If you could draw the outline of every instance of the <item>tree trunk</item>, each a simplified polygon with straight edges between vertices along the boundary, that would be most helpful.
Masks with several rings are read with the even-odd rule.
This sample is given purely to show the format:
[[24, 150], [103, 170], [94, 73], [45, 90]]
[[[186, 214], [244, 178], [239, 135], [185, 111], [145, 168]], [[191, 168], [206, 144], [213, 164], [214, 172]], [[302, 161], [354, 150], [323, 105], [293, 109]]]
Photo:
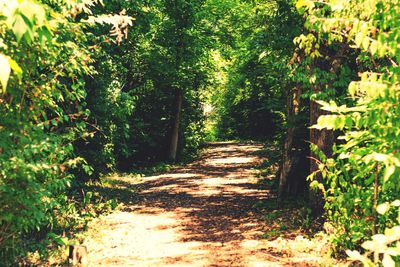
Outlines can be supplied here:
[[[314, 68], [318, 68], [324, 71], [334, 74], [338, 72], [342, 65], [343, 56], [348, 46], [342, 46], [337, 50], [330, 49], [327, 46], [320, 49], [324, 50], [323, 54], [330, 56], [317, 59], [314, 62]], [[334, 131], [325, 129], [321, 130], [314, 129], [310, 129], [310, 142], [316, 145], [321, 152], [325, 154], [328, 158], [332, 156], [332, 150], [335, 140], [335, 135]], [[322, 192], [314, 190], [309, 190], [309, 197], [313, 216], [317, 217], [323, 214], [324, 208], [324, 201]], [[319, 104], [312, 100], [310, 102], [310, 125], [316, 124], [319, 116], [328, 114], [328, 112], [321, 109]], [[318, 164], [316, 160], [319, 160], [317, 156], [313, 153], [311, 153], [310, 169], [310, 173], [318, 171]], [[321, 86], [315, 85], [312, 90], [316, 94], [324, 90]], [[318, 174], [314, 177], [318, 182], [322, 182], [322, 176]], [[331, 87], [334, 81], [331, 81], [328, 85]]]
[[173, 162], [176, 162], [178, 144], [179, 136], [180, 121], [182, 105], [183, 98], [183, 94], [181, 90], [177, 90], [175, 93], [175, 97], [173, 110], [174, 110], [173, 118], [171, 135], [169, 152], [168, 153], [168, 159]]
[[279, 199], [283, 199], [286, 195], [295, 195], [305, 190], [305, 179], [308, 173], [303, 170], [308, 167], [307, 163], [304, 159], [307, 153], [305, 148], [307, 147], [302, 132], [306, 131], [305, 126], [300, 124], [294, 123], [295, 119], [299, 116], [300, 110], [300, 101], [301, 89], [297, 84], [289, 94], [287, 98], [288, 100], [287, 109], [287, 116], [289, 125], [286, 134], [283, 150], [282, 160], [280, 168], [279, 179]]
[[[320, 151], [321, 151], [328, 157], [332, 157], [332, 147], [334, 143], [334, 132], [331, 130], [322, 129], [324, 130], [310, 129], [310, 142], [317, 145]], [[310, 202], [313, 216], [317, 217], [323, 214], [324, 208], [323, 210], [324, 202], [322, 194], [319, 190], [310, 190], [309, 193]], [[316, 124], [319, 117], [328, 113], [320, 109], [320, 106], [314, 101], [310, 101], [310, 125]], [[311, 153], [310, 170], [310, 174], [318, 170], [318, 164], [315, 160], [319, 158], [313, 153]], [[322, 182], [322, 178], [320, 174], [316, 174], [315, 178], [318, 182]]]

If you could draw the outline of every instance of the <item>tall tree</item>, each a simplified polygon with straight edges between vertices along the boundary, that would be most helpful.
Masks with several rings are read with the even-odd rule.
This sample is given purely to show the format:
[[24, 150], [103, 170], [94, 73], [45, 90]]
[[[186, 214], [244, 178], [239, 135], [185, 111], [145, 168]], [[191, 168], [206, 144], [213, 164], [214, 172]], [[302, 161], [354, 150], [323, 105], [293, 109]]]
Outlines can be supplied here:
[[168, 34], [168, 41], [164, 44], [167, 44], [170, 55], [172, 72], [170, 74], [174, 76], [171, 79], [171, 93], [173, 97], [170, 132], [170, 138], [168, 156], [169, 161], [176, 161], [181, 132], [182, 108], [185, 101], [185, 96], [189, 91], [199, 89], [194, 87], [197, 77], [196, 73], [201, 70], [196, 69], [200, 60], [206, 48], [201, 40], [201, 36], [197, 34], [195, 27], [198, 21], [200, 10], [204, 2], [203, 0], [190, 1], [180, 0], [169, 0], [164, 2], [165, 12], [169, 20], [165, 25], [164, 33]]

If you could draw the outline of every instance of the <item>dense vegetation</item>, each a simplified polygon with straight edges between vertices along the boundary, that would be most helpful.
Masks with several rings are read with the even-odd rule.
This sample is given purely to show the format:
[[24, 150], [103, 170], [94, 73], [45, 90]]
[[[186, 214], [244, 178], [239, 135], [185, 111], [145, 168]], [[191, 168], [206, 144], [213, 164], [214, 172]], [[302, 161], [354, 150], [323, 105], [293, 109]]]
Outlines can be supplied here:
[[[195, 157], [205, 140], [228, 139], [250, 139], [274, 143], [279, 152], [279, 168], [276, 174], [280, 201], [295, 196], [305, 196], [316, 218], [322, 216], [330, 228], [335, 256], [343, 257], [346, 250], [351, 259], [368, 265], [381, 260], [385, 266], [394, 266], [394, 261], [399, 261], [400, 153], [399, 147], [400, 53], [400, 2], [396, 0], [325, 0], [321, 1], [305, 0], [242, 1], [236, 0], [97, 1], [85, 0], [0, 0], [0, 258], [11, 263], [29, 251], [41, 250], [37, 241], [64, 244], [67, 237], [96, 213], [90, 205], [93, 192], [75, 194], [85, 187], [85, 182], [98, 180], [102, 175], [115, 171], [128, 171], [159, 162], [177, 162]], [[99, 212], [107, 210], [103, 205]]]

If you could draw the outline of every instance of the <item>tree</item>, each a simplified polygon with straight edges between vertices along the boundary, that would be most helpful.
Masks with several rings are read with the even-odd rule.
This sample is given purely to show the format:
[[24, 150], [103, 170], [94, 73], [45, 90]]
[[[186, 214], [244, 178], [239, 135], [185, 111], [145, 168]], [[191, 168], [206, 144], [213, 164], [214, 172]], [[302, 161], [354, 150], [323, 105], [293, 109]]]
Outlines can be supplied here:
[[89, 16], [90, 8], [96, 3], [88, 0], [83, 3], [55, 3], [51, 0], [38, 2], [27, 0], [23, 1], [4, 0], [0, 2], [0, 75], [1, 92], [0, 99], [0, 215], [0, 251], [6, 251], [5, 258], [1, 260], [5, 265], [14, 263], [13, 256], [21, 252], [21, 236], [40, 232], [47, 233], [57, 227], [61, 227], [58, 220], [67, 207], [63, 206], [67, 189], [71, 184], [73, 168], [85, 160], [74, 155], [73, 142], [88, 135], [85, 119], [88, 115], [84, 99], [86, 94], [84, 76], [93, 73], [91, 51], [86, 45], [85, 28], [95, 24], [111, 24], [114, 35], [119, 39], [125, 35], [126, 27], [132, 22], [130, 17], [117, 15]]
[[[319, 117], [313, 129], [326, 131], [337, 130], [340, 142], [332, 147], [332, 153], [325, 155], [314, 148], [320, 159], [316, 175], [322, 178], [313, 181], [311, 185], [320, 189], [326, 202], [325, 207], [329, 220], [334, 226], [336, 251], [341, 251], [345, 248], [352, 248], [361, 243], [371, 234], [383, 233], [385, 229], [399, 224], [395, 208], [390, 204], [396, 202], [399, 190], [398, 175], [398, 149], [397, 134], [398, 124], [391, 119], [397, 118], [398, 84], [398, 63], [399, 53], [396, 36], [399, 30], [399, 1], [326, 1], [319, 3], [312, 1], [298, 1], [297, 5], [306, 15], [308, 21], [307, 27], [314, 32], [318, 44], [323, 44], [335, 53], [330, 55], [329, 67], [337, 76], [335, 83], [345, 87], [347, 98], [343, 100], [330, 98], [317, 102], [325, 113]], [[389, 240], [398, 240], [388, 228], [385, 238], [381, 235], [375, 236], [374, 240], [363, 244], [364, 249], [375, 251], [375, 264], [379, 259], [379, 253], [385, 254], [385, 264], [393, 263], [392, 255], [397, 257], [399, 253], [389, 254], [385, 251], [378, 252], [373, 249], [379, 237]], [[353, 253], [353, 259], [368, 262], [369, 260]], [[359, 70], [358, 78], [349, 71], [343, 71], [348, 69]], [[309, 37], [305, 36], [303, 44], [314, 43]], [[320, 54], [326, 55], [325, 51]]]

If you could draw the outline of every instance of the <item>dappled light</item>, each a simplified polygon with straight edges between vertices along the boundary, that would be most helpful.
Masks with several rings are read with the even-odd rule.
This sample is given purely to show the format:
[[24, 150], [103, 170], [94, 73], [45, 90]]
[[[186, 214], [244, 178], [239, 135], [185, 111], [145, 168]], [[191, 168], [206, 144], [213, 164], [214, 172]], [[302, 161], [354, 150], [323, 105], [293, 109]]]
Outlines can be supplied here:
[[218, 143], [212, 145], [202, 158], [181, 168], [174, 169], [171, 173], [155, 176], [143, 177], [136, 185], [139, 189], [138, 199], [134, 203], [126, 202], [123, 211], [106, 216], [93, 224], [90, 239], [84, 243], [90, 248], [90, 258], [94, 265], [103, 266], [255, 266], [294, 266], [289, 256], [274, 257], [265, 251], [268, 246], [260, 237], [269, 228], [255, 204], [261, 200], [273, 197], [269, 190], [257, 183], [257, 173], [254, 169], [263, 159], [253, 153], [262, 150], [262, 146], [257, 144], [246, 145]]
[[400, 260], [400, 0], [137, 0], [133, 1], [75, 0], [0, 0], [0, 266], [151, 266], [203, 266], [207, 267], [288, 266], [397, 266]]

